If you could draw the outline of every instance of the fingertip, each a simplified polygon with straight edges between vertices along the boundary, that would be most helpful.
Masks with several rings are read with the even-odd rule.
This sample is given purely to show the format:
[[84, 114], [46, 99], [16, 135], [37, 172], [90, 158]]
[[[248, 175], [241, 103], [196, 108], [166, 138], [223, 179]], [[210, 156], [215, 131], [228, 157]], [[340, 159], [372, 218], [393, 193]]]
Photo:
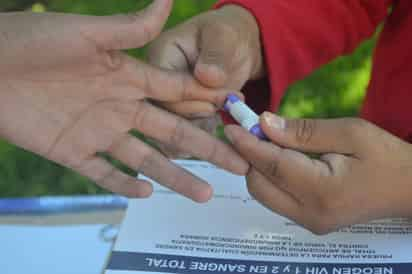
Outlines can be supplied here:
[[150, 197], [153, 193], [153, 187], [151, 183], [147, 181], [139, 180], [136, 181], [132, 183], [137, 184], [135, 191], [131, 196], [135, 198], [146, 198]]
[[217, 88], [222, 87], [226, 84], [227, 77], [223, 69], [216, 65], [211, 65], [202, 63], [198, 63], [195, 68], [195, 69], [194, 73], [197, 80], [202, 84], [208, 87], [213, 88]]
[[173, 6], [173, 0], [155, 0], [147, 7], [146, 11], [150, 13], [156, 14], [160, 14], [159, 13], [166, 16], [170, 13]]
[[194, 197], [192, 197], [192, 200], [198, 203], [206, 203], [211, 200], [211, 199], [213, 196], [213, 189], [209, 184], [205, 184], [205, 185], [201, 191], [198, 191]]
[[219, 108], [217, 109], [222, 109], [224, 106], [227, 100], [229, 95], [236, 95], [240, 100], [244, 102], [245, 100], [244, 94], [238, 91], [224, 89], [216, 91], [219, 93], [217, 94], [215, 101], [215, 107]]
[[281, 138], [286, 128], [286, 120], [282, 118], [281, 117], [269, 112], [265, 112], [261, 115], [260, 120], [260, 124], [265, 134], [274, 142], [276, 138], [277, 139]]
[[[168, 18], [172, 10], [173, 4], [173, 0], [154, 0], [142, 13], [142, 18], [143, 22], [139, 24], [144, 26], [143, 31], [145, 34], [144, 41], [143, 45], [155, 39], [159, 35], [167, 21]], [[136, 18], [140, 17], [139, 13], [137, 13]], [[134, 21], [137, 22], [137, 20]]]
[[[265, 134], [270, 135], [270, 128], [268, 124], [268, 120], [271, 118], [268, 118], [269, 113], [265, 111], [264, 114], [263, 112], [259, 118], [259, 123], [261, 127]], [[268, 137], [270, 137], [269, 135]]]
[[122, 50], [134, 48], [140, 48], [157, 37], [162, 30], [168, 18], [172, 8], [173, 0], [155, 0], [152, 4], [143, 10], [132, 14], [128, 14], [103, 16], [89, 16], [90, 23], [82, 33], [87, 39], [94, 42], [101, 48], [105, 50]]

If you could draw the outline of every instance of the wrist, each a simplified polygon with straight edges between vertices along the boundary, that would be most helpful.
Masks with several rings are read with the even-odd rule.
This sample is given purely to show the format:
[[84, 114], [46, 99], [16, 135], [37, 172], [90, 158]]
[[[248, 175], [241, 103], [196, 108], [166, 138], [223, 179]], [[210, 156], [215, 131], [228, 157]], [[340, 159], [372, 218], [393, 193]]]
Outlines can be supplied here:
[[252, 69], [250, 77], [251, 80], [255, 80], [261, 78], [265, 75], [263, 48], [261, 42], [261, 35], [259, 25], [254, 15], [248, 10], [242, 6], [229, 4], [230, 5], [225, 5], [219, 8], [217, 11], [226, 15], [230, 18], [236, 18], [239, 28], [243, 33], [247, 35], [246, 40], [248, 41], [249, 55], [252, 60]]

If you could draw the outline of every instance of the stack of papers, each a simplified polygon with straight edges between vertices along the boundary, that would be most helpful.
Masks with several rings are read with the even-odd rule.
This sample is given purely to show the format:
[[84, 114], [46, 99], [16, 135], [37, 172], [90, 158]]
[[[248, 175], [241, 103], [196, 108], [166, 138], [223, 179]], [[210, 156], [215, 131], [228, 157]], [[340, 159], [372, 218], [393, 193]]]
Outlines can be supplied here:
[[267, 210], [249, 196], [244, 178], [230, 174], [208, 163], [195, 161], [177, 161], [180, 165], [212, 184], [215, 192], [214, 198], [208, 204], [197, 204], [157, 185], [153, 197], [146, 200], [133, 200], [129, 202], [129, 208], [107, 267], [106, 274], [169, 273], [246, 273], [299, 274], [412, 274], [412, 222], [403, 219], [378, 221], [368, 224], [354, 226], [326, 236], [316, 236], [286, 219]]

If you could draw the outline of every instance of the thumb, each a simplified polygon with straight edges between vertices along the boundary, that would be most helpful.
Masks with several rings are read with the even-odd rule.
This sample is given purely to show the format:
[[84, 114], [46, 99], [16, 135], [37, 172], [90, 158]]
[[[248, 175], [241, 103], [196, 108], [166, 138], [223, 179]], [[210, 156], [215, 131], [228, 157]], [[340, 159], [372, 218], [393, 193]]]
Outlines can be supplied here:
[[354, 132], [356, 125], [360, 119], [284, 119], [272, 113], [266, 112], [261, 117], [260, 121], [262, 129], [270, 140], [274, 143], [283, 147], [305, 152], [323, 154], [331, 153], [342, 154], [355, 154], [355, 139], [358, 134]]
[[173, 4], [173, 0], [155, 0], [152, 4], [144, 10], [134, 14], [105, 16], [95, 17], [91, 26], [91, 35], [94, 41], [96, 41], [98, 45], [106, 50], [118, 50], [136, 48], [140, 48], [155, 38], [161, 31], [171, 11]]
[[194, 73], [197, 80], [206, 86], [213, 88], [221, 88], [225, 85], [232, 70], [237, 38], [238, 36], [235, 30], [230, 27], [225, 25], [222, 23], [206, 23], [202, 29], [201, 28], [199, 46], [200, 44], [200, 51], [199, 58], [196, 64]]

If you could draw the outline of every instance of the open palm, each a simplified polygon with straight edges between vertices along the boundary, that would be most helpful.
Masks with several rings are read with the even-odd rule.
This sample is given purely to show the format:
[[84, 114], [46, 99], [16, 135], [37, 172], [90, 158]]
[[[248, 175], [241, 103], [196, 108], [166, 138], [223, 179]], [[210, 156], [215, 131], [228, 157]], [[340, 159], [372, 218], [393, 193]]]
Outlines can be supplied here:
[[121, 52], [122, 49], [142, 47], [160, 32], [173, 4], [170, 0], [157, 0], [147, 10], [136, 15], [121, 15], [101, 17], [53, 14], [37, 14], [17, 13], [0, 15], [0, 56], [2, 60], [0, 67], [0, 135], [20, 146], [73, 169], [90, 178], [109, 190], [130, 196], [145, 197], [151, 194], [152, 188], [150, 184], [128, 176], [97, 156], [97, 152], [106, 152], [130, 167], [197, 201], [207, 201], [211, 195], [210, 185], [179, 168], [154, 150], [129, 134], [130, 130], [135, 129], [161, 142], [173, 144], [200, 158], [208, 160], [237, 173], [245, 173], [248, 165], [230, 148], [207, 134], [193, 127], [187, 122], [149, 104], [146, 99], [168, 102], [178, 102], [184, 100], [200, 100], [220, 104], [226, 95], [201, 86], [184, 74], [161, 70], [134, 59]]

